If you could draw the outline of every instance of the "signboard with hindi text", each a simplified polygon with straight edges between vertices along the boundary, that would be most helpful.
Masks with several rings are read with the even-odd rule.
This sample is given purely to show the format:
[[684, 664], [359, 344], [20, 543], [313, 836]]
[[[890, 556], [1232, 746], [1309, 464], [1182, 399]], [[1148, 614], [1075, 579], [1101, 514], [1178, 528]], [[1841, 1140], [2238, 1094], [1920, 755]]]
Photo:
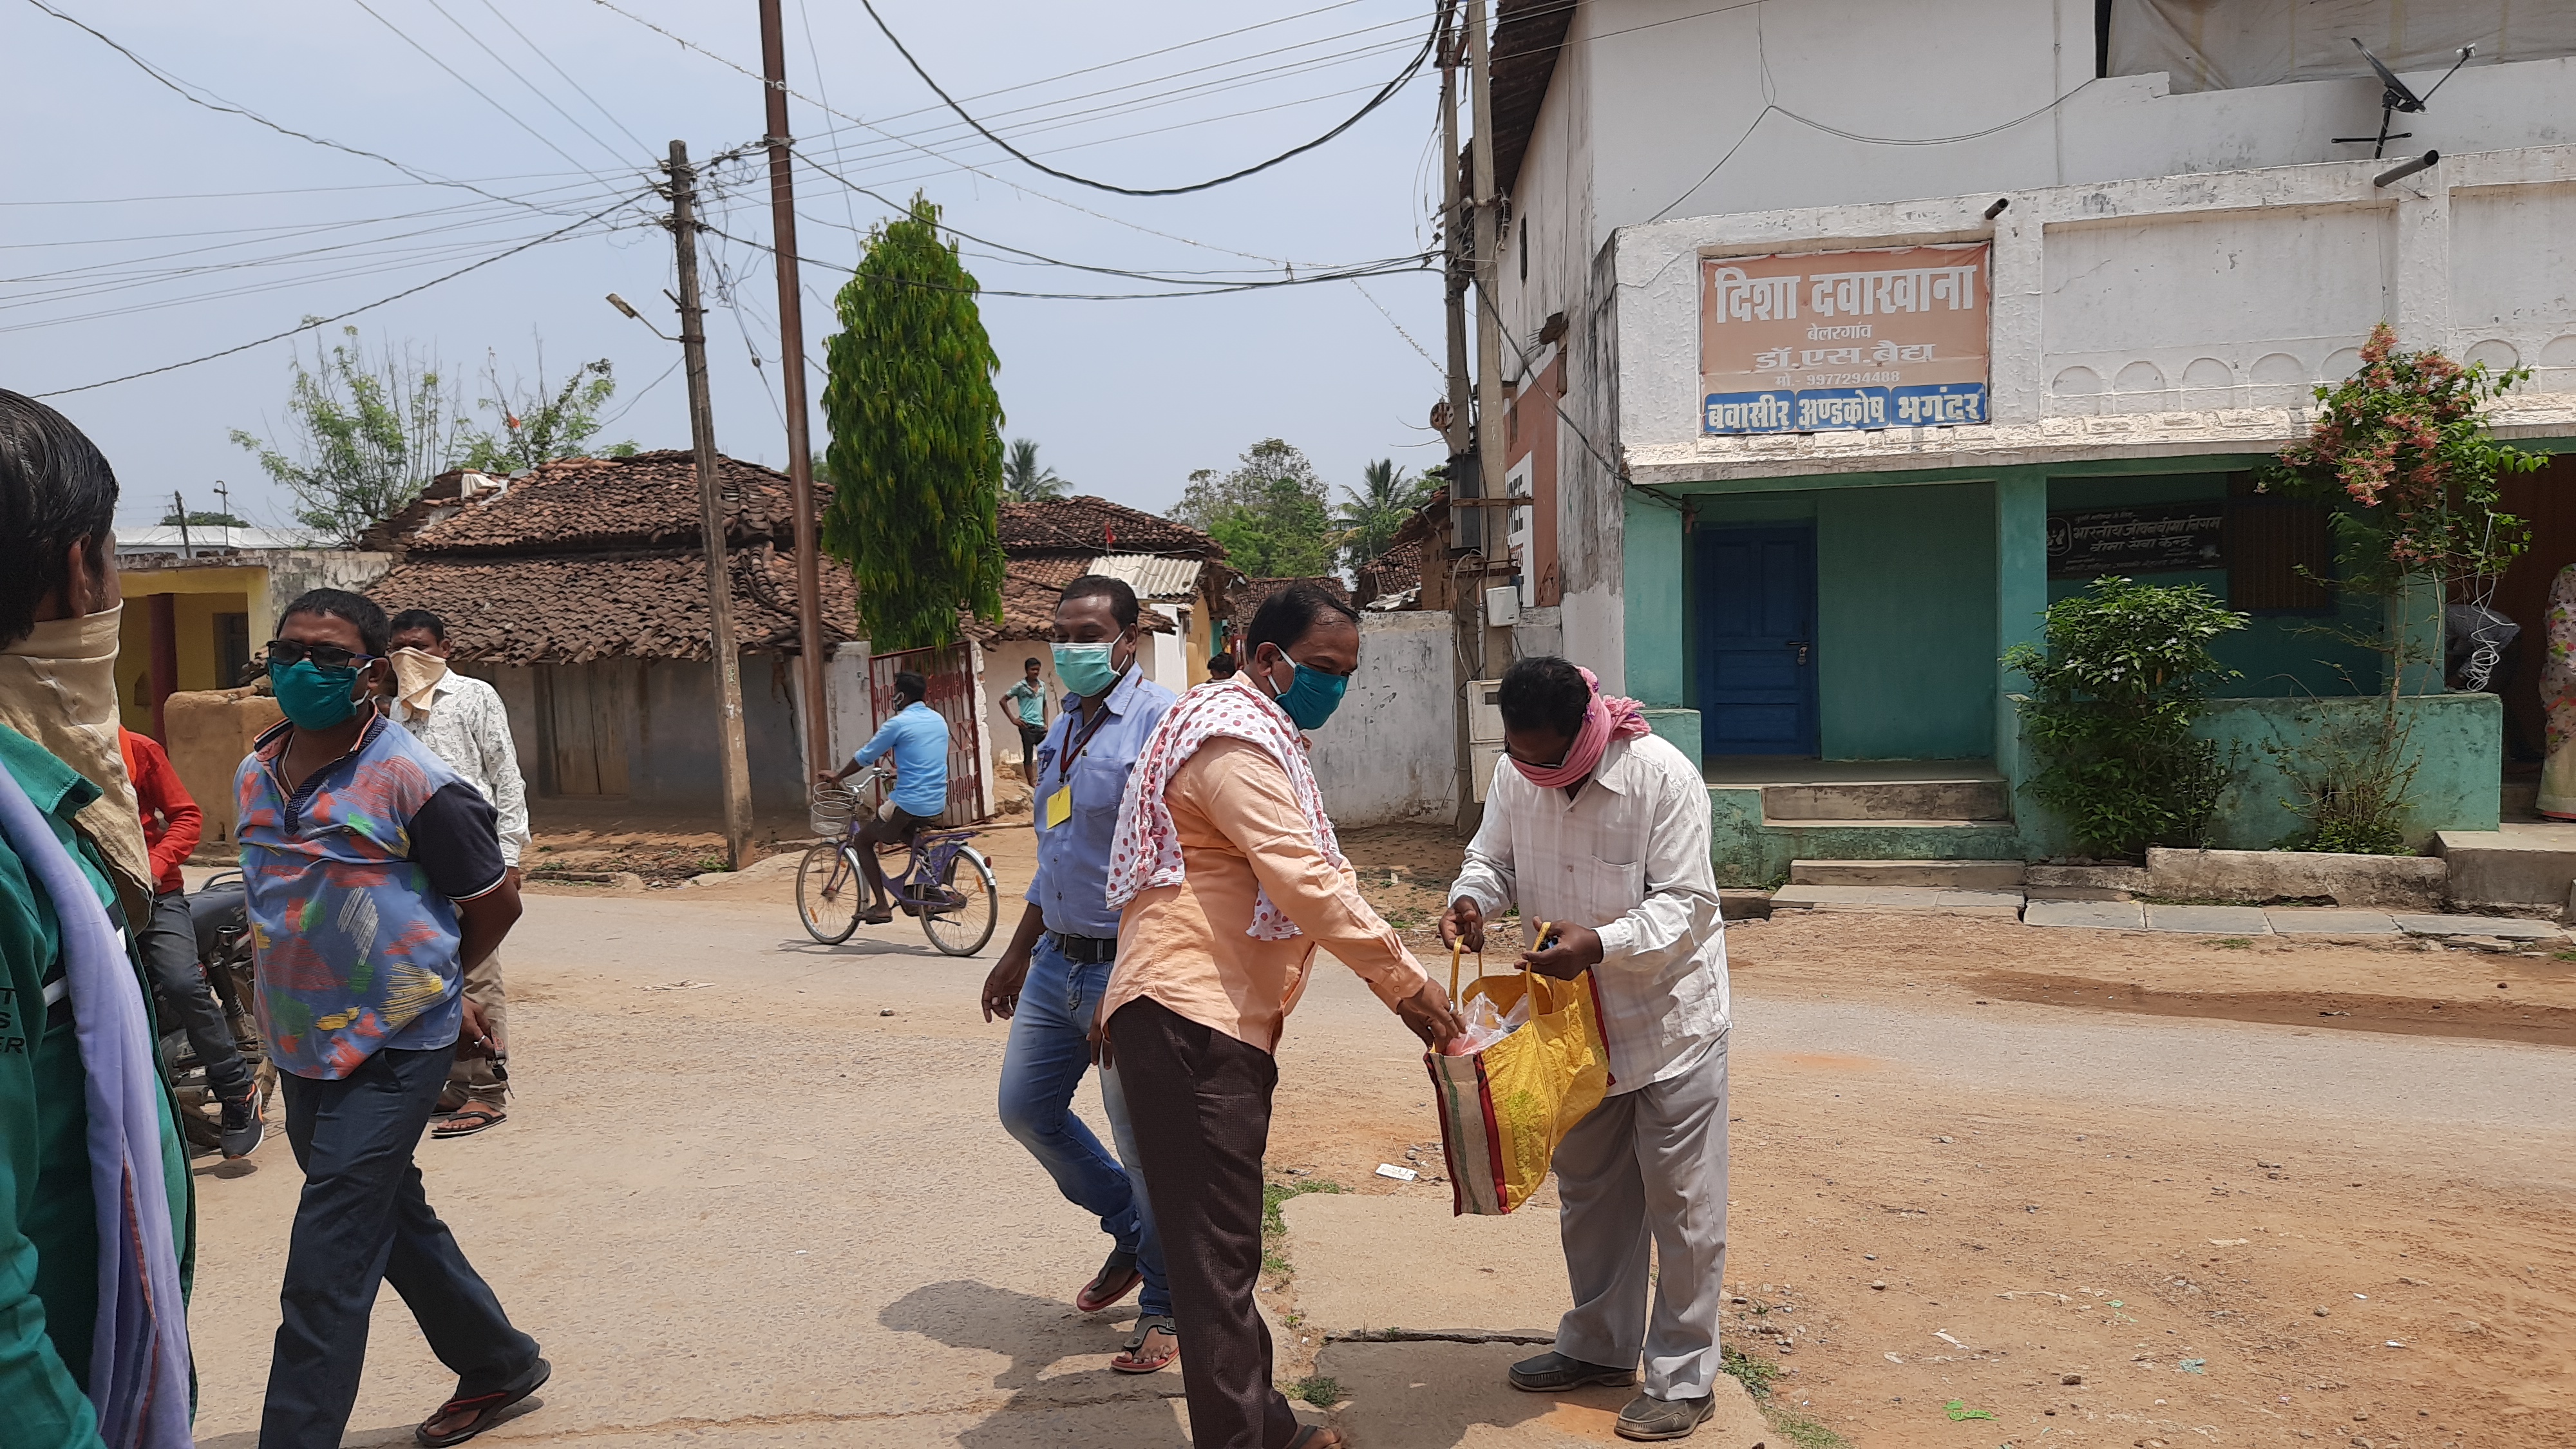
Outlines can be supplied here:
[[1988, 423], [1989, 243], [1700, 259], [1702, 433], [1706, 435], [1792, 433]]
[[2216, 499], [2174, 504], [2126, 506], [2049, 513], [2046, 540], [2047, 573], [2050, 578], [2092, 580], [2103, 576], [2218, 569], [2225, 566], [2224, 548], [2225, 502]]

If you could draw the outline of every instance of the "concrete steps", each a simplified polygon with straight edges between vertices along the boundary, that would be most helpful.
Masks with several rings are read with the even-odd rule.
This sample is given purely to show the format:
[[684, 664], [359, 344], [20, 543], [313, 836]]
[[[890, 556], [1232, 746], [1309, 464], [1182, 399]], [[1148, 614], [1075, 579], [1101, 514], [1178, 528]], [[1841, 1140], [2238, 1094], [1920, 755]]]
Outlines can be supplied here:
[[1984, 891], [2017, 889], [2024, 884], [2024, 864], [2017, 860], [1940, 859], [1911, 860], [1861, 859], [1800, 859], [1791, 863], [1790, 882], [1791, 886], [1882, 886]]
[[1845, 823], [1913, 824], [1937, 822], [2004, 822], [2010, 817], [2007, 787], [2001, 779], [1951, 778], [1939, 779], [1776, 784], [1762, 787], [1765, 821], [1778, 824]]
[[2576, 887], [2576, 823], [2508, 822], [2493, 832], [2444, 831], [2436, 834], [2436, 851], [2448, 864], [2448, 890], [2452, 900], [2465, 908], [2547, 908], [2555, 913], [2571, 905], [2571, 887]]

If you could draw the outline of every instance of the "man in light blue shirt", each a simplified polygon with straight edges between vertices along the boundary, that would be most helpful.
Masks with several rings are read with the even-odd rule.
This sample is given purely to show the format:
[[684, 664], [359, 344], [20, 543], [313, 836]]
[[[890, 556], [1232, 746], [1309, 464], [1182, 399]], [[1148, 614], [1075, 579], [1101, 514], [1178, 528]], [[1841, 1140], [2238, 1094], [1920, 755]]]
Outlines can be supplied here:
[[1070, 1106], [1092, 1054], [1086, 1036], [1115, 962], [1120, 913], [1105, 900], [1111, 843], [1130, 770], [1143, 746], [1176, 698], [1138, 669], [1139, 605], [1128, 583], [1090, 574], [1066, 584], [1053, 620], [1056, 671], [1072, 693], [1035, 751], [1037, 867], [1021, 923], [983, 987], [985, 1018], [1012, 1022], [998, 1094], [1002, 1125], [1046, 1168], [1067, 1200], [1097, 1216], [1114, 1247], [1098, 1273], [1073, 1299], [1082, 1312], [1105, 1310], [1142, 1284], [1139, 1319], [1111, 1368], [1128, 1373], [1151, 1373], [1173, 1362], [1179, 1346], [1159, 1241], [1155, 1234], [1124, 1098], [1114, 1069], [1102, 1068], [1102, 1092], [1118, 1151], [1113, 1159]]
[[949, 727], [946, 718], [926, 705], [927, 681], [918, 673], [903, 670], [894, 676], [894, 689], [902, 705], [840, 771], [818, 773], [818, 783], [837, 783], [891, 753], [895, 775], [883, 813], [863, 825], [858, 835], [867, 846], [857, 852], [864, 879], [872, 894], [870, 906], [857, 917], [864, 924], [885, 924], [893, 919], [893, 905], [873, 845], [904, 842], [947, 809]]

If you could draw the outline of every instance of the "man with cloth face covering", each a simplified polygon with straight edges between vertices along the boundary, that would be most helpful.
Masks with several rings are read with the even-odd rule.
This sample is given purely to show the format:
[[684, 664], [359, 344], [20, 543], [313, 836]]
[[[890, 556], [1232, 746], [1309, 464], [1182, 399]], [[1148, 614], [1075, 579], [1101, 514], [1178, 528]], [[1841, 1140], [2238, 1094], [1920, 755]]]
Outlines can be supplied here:
[[1512, 1365], [1508, 1381], [1523, 1392], [1556, 1393], [1591, 1384], [1646, 1382], [1613, 1426], [1624, 1439], [1687, 1438], [1713, 1411], [1726, 1238], [1728, 973], [1711, 855], [1709, 798], [1698, 765], [1651, 732], [1635, 701], [1599, 694], [1591, 673], [1557, 657], [1516, 661], [1496, 689], [1507, 753], [1493, 771], [1485, 812], [1439, 924], [1441, 940], [1483, 950], [1488, 917], [1516, 904], [1524, 920], [1556, 924], [1522, 961], [1533, 972], [1569, 981], [1591, 970], [1609, 1055], [1610, 1095], [1567, 1133], [1553, 1157], [1572, 1300], [1550, 1351]]
[[1118, 912], [1105, 901], [1112, 842], [1129, 773], [1144, 742], [1176, 700], [1171, 691], [1145, 677], [1138, 665], [1140, 608], [1131, 585], [1117, 579], [1088, 574], [1066, 584], [1054, 614], [1053, 662], [1071, 695], [1032, 753], [1038, 859], [1022, 922], [983, 986], [983, 1013], [1012, 1022], [998, 1103], [1004, 1126], [1048, 1171], [1067, 1200], [1095, 1215], [1114, 1242], [1106, 1263], [1073, 1300], [1084, 1313], [1106, 1309], [1143, 1284], [1134, 1335], [1110, 1366], [1121, 1372], [1151, 1372], [1168, 1365], [1177, 1351], [1177, 1330], [1120, 1078], [1103, 1066], [1100, 1086], [1118, 1148], [1113, 1160], [1070, 1106], [1090, 1059], [1086, 1035], [1118, 954]]

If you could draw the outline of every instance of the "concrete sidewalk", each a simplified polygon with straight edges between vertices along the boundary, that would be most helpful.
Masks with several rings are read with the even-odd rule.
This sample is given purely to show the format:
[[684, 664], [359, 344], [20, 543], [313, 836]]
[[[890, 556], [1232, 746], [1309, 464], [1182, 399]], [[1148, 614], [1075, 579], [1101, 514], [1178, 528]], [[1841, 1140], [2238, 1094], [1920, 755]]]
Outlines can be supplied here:
[[2566, 942], [2569, 932], [2553, 921], [2500, 916], [2414, 913], [2316, 907], [2161, 904], [2135, 900], [2067, 900], [2013, 890], [1981, 890], [1911, 886], [1790, 885], [1771, 894], [1769, 910], [1881, 913], [1929, 913], [2017, 919], [2033, 927], [2079, 928], [2226, 936], [2293, 935], [2346, 937], [2401, 936], [2438, 940], [2484, 940], [2533, 946]]

